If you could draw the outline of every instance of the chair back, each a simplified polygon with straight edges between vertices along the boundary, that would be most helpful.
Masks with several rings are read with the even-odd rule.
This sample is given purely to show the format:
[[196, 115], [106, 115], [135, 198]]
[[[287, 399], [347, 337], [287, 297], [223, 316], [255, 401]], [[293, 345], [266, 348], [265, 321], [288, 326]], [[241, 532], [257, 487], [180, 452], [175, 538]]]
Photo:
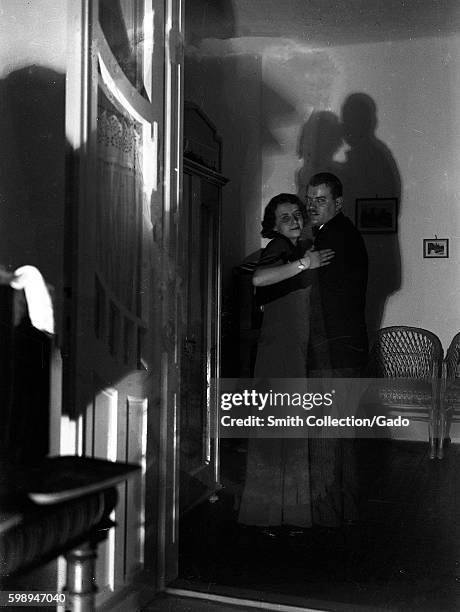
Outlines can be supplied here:
[[425, 329], [407, 326], [391, 326], [379, 330], [378, 335], [370, 354], [368, 371], [370, 376], [375, 377], [402, 378], [413, 378], [422, 379], [427, 381], [436, 378], [440, 375], [443, 353], [441, 342], [435, 334]]
[[445, 360], [444, 359], [445, 367], [445, 374], [448, 379], [460, 378], [459, 363], [460, 365], [460, 332], [458, 332], [453, 338], [447, 350]]

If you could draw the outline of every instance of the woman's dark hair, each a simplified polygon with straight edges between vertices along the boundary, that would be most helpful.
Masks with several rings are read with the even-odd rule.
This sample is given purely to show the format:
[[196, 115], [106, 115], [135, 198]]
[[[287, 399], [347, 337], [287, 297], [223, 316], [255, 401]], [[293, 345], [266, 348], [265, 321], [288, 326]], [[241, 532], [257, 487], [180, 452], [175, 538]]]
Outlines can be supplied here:
[[297, 205], [302, 213], [303, 220], [306, 221], [306, 211], [305, 206], [301, 199], [296, 194], [280, 193], [271, 199], [265, 208], [262, 223], [262, 228], [261, 235], [265, 238], [273, 238], [278, 234], [275, 230], [276, 218], [276, 210], [279, 205], [287, 203]]

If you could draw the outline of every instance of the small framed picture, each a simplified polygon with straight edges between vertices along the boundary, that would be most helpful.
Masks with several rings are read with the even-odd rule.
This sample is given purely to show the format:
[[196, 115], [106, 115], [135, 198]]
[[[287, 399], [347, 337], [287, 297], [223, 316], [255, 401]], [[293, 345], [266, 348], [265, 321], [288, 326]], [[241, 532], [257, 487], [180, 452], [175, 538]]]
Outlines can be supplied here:
[[449, 258], [449, 239], [445, 238], [441, 239], [436, 238], [432, 239], [423, 239], [423, 258]]
[[370, 234], [397, 233], [397, 214], [398, 202], [397, 198], [360, 198], [356, 200], [356, 225], [358, 230], [363, 233]]

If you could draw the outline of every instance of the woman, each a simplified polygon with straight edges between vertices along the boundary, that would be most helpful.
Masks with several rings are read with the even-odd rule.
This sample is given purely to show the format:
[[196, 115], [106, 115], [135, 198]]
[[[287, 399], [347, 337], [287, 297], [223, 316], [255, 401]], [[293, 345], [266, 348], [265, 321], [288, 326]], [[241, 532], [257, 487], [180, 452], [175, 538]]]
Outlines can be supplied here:
[[[304, 205], [296, 195], [283, 193], [273, 197], [265, 209], [262, 224], [262, 237], [273, 238], [263, 251], [253, 278], [253, 283], [257, 289], [257, 297], [264, 309], [264, 314], [254, 373], [254, 377], [293, 378], [305, 378], [307, 370], [307, 353], [309, 333], [309, 295], [315, 268], [329, 264], [334, 254], [331, 250], [318, 251], [306, 250], [299, 240], [303, 229], [306, 214]], [[273, 439], [251, 439], [248, 447], [247, 476], [239, 513], [240, 524], [268, 527], [286, 525], [292, 527], [311, 527], [311, 508], [308, 455], [308, 439]]]

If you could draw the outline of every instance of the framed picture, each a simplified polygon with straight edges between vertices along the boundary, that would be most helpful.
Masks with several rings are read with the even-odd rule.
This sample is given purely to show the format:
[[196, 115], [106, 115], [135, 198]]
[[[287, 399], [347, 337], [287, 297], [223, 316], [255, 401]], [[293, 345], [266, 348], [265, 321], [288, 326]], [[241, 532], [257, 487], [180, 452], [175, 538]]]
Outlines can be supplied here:
[[398, 202], [397, 198], [360, 198], [356, 200], [356, 226], [360, 232], [370, 234], [374, 234], [397, 233], [397, 206]]
[[449, 239], [445, 238], [441, 239], [436, 238], [432, 239], [423, 239], [423, 258], [449, 258]]

